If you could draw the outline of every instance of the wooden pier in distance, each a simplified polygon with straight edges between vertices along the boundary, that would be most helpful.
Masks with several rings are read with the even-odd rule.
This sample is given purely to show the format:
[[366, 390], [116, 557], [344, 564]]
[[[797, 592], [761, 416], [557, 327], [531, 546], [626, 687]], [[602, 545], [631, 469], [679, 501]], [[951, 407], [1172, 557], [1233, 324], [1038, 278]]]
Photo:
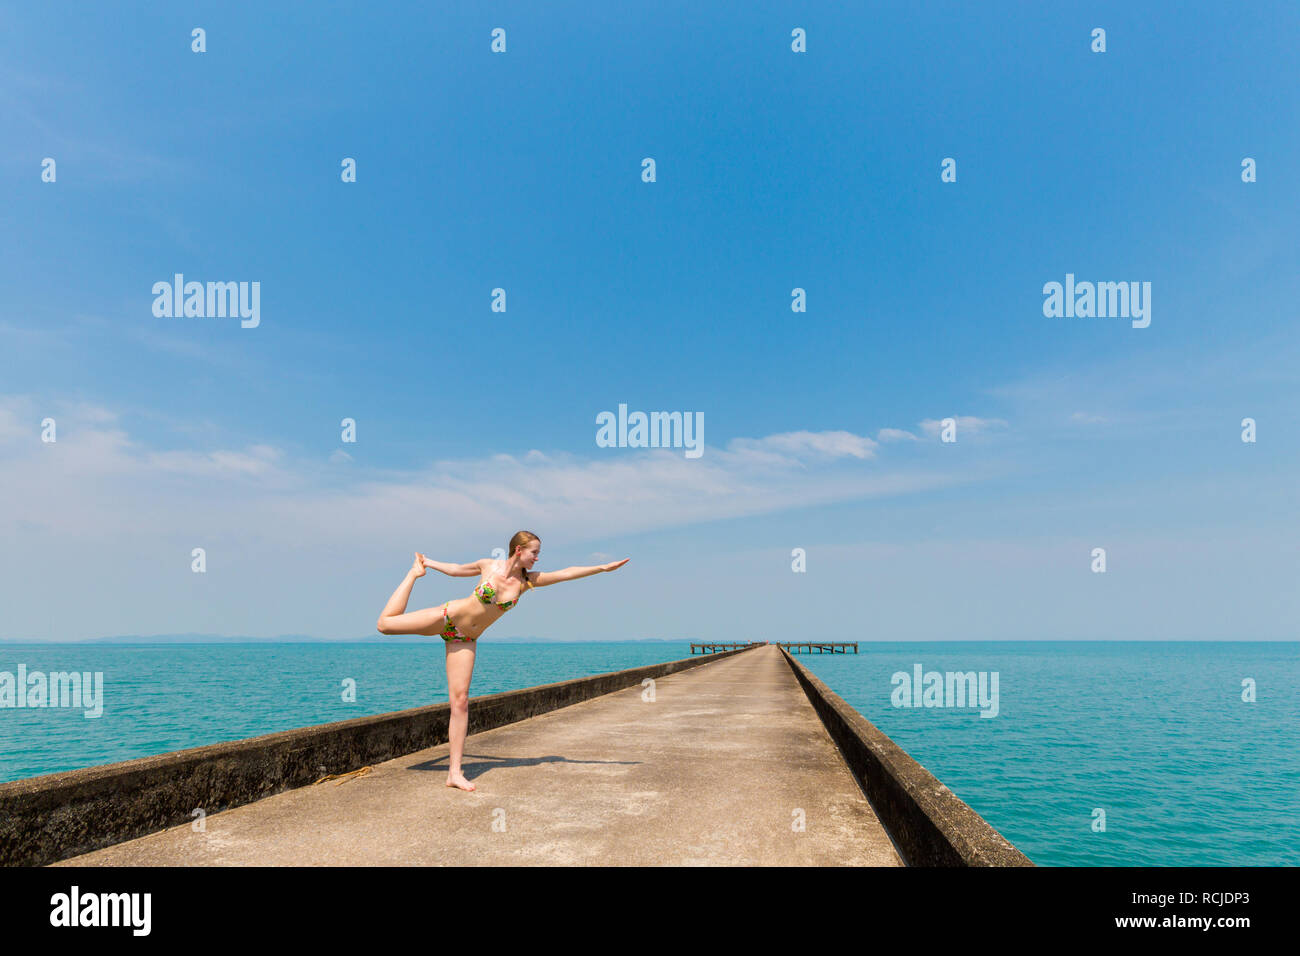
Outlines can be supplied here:
[[780, 646], [793, 653], [811, 653], [814, 649], [819, 653], [848, 653], [850, 648], [854, 654], [858, 654], [858, 642], [779, 642]]
[[805, 642], [778, 642], [755, 641], [749, 642], [691, 643], [691, 654], [702, 653], [711, 653], [773, 643], [793, 653], [811, 653], [815, 650], [819, 653], [850, 653], [858, 654], [858, 642], [825, 642], [821, 641]]

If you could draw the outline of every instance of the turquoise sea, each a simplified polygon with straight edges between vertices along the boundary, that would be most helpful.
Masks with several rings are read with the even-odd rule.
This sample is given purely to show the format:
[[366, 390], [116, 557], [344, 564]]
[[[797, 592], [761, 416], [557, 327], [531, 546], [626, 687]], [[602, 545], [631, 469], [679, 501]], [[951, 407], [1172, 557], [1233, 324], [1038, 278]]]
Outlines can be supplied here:
[[[1294, 865], [1300, 862], [1300, 645], [1293, 643], [983, 643], [862, 643], [860, 655], [798, 655], [802, 662], [1040, 865]], [[104, 674], [103, 715], [89, 720], [80, 709], [0, 707], [0, 782], [444, 701], [446, 689], [442, 644], [396, 639], [382, 643], [0, 644], [0, 672], [99, 671]], [[471, 697], [690, 656], [685, 642], [485, 643], [478, 652]], [[998, 675], [997, 716], [985, 719], [977, 706], [894, 707], [895, 673], [911, 675], [918, 663], [924, 671], [981, 672]], [[344, 702], [343, 681], [356, 681], [356, 702]], [[1256, 701], [1241, 700], [1246, 679], [1256, 683]], [[1094, 828], [1102, 810], [1106, 829]]]
[[[1039, 865], [1100, 866], [1271, 866], [1300, 864], [1300, 645], [1293, 643], [1198, 642], [866, 643], [860, 655], [798, 655], [798, 659]], [[973, 707], [894, 707], [895, 673], [913, 674], [916, 663], [925, 671], [998, 673], [998, 714], [986, 719]], [[1254, 679], [1257, 701], [1243, 702], [1243, 680]], [[1096, 810], [1105, 811], [1105, 832], [1092, 828]]]

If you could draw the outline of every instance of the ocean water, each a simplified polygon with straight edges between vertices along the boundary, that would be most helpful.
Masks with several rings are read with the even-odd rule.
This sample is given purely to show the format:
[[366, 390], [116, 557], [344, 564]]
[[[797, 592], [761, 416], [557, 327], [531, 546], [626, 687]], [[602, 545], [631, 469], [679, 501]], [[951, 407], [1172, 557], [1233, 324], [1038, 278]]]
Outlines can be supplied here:
[[[1039, 865], [1119, 866], [1294, 865], [1300, 862], [1300, 645], [1292, 643], [862, 643], [860, 655], [801, 655], [797, 658]], [[101, 671], [104, 676], [103, 715], [89, 720], [77, 708], [0, 708], [0, 782], [446, 701], [442, 643], [396, 639], [382, 643], [250, 644], [0, 644], [0, 671]], [[479, 649], [470, 697], [688, 657], [689, 642], [486, 643]], [[974, 672], [997, 677], [997, 716], [981, 718], [979, 706], [897, 707], [892, 700], [895, 673], [912, 675], [917, 664], [926, 672]], [[1242, 681], [1250, 678], [1257, 685], [1257, 701], [1242, 702]], [[356, 702], [343, 701], [343, 680], [356, 681]]]
[[[88, 719], [80, 708], [0, 708], [0, 782], [108, 763], [302, 727], [447, 702], [445, 655], [442, 639], [391, 639], [383, 642], [156, 644], [0, 644], [0, 671], [16, 674], [19, 662], [30, 672], [103, 672], [103, 715]], [[513, 643], [484, 641], [478, 648], [469, 694], [474, 697], [689, 657], [690, 642], [625, 642]], [[344, 701], [344, 680], [356, 681], [355, 703]]]
[[[893, 740], [1037, 864], [1079, 866], [1274, 866], [1300, 864], [1300, 646], [1295, 643], [1187, 642], [1134, 642], [970, 643], [862, 643], [860, 655], [798, 655], [798, 660]], [[998, 673], [998, 713], [981, 718], [979, 706], [895, 707], [893, 674], [914, 675], [917, 663], [927, 672], [972, 672]], [[1244, 679], [1256, 683], [1256, 702], [1242, 702]], [[1104, 812], [1105, 831], [1093, 828], [1097, 810]]]

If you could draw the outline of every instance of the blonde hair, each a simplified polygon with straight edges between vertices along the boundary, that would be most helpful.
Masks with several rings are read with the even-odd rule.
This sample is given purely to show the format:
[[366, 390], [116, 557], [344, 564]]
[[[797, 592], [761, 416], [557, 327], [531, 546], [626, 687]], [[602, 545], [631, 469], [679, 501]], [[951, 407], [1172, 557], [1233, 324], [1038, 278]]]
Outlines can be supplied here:
[[[508, 557], [514, 557], [517, 547], [526, 546], [535, 541], [540, 543], [540, 538], [534, 534], [525, 530], [521, 530], [514, 535], [510, 540], [508, 553]], [[533, 587], [532, 582], [528, 580], [528, 573], [526, 569], [521, 569], [526, 587]]]

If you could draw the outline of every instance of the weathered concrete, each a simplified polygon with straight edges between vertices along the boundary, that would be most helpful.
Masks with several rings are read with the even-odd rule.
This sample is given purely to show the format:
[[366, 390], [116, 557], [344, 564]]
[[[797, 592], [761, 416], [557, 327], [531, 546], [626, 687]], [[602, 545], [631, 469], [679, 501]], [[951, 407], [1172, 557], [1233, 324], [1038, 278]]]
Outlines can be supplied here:
[[471, 698], [471, 728], [463, 769], [479, 789], [471, 793], [445, 787], [448, 747], [444, 744], [375, 765], [369, 774], [294, 789], [206, 817], [206, 833], [183, 825], [67, 860], [62, 865], [765, 865], [902, 865], [902, 860], [825, 729], [779, 648], [771, 645], [714, 657], [704, 666], [657, 678], [653, 703], [636, 686], [493, 729], [474, 733], [477, 698]]
[[[337, 774], [446, 743], [450, 705], [446, 702], [419, 708], [298, 729], [0, 784], [0, 865], [42, 865], [190, 821], [195, 807], [211, 814]], [[473, 734], [625, 688], [639, 686], [641, 681], [695, 668], [744, 651], [736, 651], [707, 658], [691, 658], [473, 698], [468, 731]]]
[[1031, 866], [1035, 865], [987, 822], [902, 749], [782, 648], [782, 652], [822, 721], [907, 862], [910, 866]]

